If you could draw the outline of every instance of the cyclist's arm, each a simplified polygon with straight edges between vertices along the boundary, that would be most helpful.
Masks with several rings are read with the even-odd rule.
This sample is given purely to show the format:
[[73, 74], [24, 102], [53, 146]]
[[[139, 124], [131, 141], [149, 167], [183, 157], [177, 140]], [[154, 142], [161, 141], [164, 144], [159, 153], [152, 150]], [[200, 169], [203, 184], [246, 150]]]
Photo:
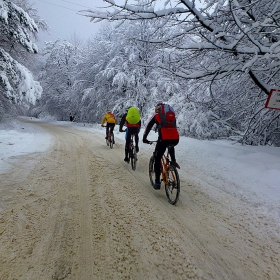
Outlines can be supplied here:
[[153, 126], [156, 122], [155, 116], [153, 116], [148, 123], [146, 127], [145, 131], [143, 135], [143, 140], [141, 140], [145, 143], [146, 142], [147, 144], [147, 137]]
[[125, 124], [126, 116], [126, 115], [125, 113], [122, 117], [121, 122], [120, 120], [119, 131], [122, 132], [124, 124]]
[[102, 127], [106, 121], [106, 116], [105, 114], [102, 120], [101, 125]]

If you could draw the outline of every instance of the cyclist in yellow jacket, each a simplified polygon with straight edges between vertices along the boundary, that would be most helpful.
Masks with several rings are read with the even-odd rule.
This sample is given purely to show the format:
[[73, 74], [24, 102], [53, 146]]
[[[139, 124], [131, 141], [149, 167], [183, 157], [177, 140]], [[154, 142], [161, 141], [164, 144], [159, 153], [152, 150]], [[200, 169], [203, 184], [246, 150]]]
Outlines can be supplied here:
[[101, 124], [101, 126], [104, 126], [105, 121], [107, 123], [106, 128], [106, 135], [105, 139], [108, 139], [108, 131], [110, 127], [110, 132], [112, 135], [115, 126], [117, 122], [116, 119], [115, 115], [112, 113], [110, 109], [107, 109], [107, 111], [105, 115], [103, 117]]

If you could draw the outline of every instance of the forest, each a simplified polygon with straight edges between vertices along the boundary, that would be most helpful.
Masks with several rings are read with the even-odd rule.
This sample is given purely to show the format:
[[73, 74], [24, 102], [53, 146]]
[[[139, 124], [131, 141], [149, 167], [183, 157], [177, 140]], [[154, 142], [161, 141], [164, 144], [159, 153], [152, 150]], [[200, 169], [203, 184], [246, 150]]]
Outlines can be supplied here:
[[[61, 41], [47, 42], [42, 50], [37, 48], [36, 41], [38, 30], [48, 30], [48, 25], [31, 6], [29, 0], [0, 0], [0, 25], [1, 29], [0, 52], [0, 122], [4, 122], [12, 116], [19, 115], [26, 115], [38, 118], [50, 117], [60, 121], [68, 121], [70, 114], [75, 116], [75, 121], [94, 123], [99, 123], [106, 109], [110, 108], [119, 117], [125, 112], [126, 108], [133, 105], [140, 109], [144, 126], [153, 113], [155, 104], [162, 102], [169, 103], [175, 110], [180, 134], [197, 139], [230, 139], [248, 145], [267, 145], [280, 146], [280, 111], [264, 108], [270, 89], [280, 89], [280, 8], [279, 1], [269, 0], [204, 0], [200, 1], [176, 0], [143, 0], [139, 1], [105, 0], [108, 4], [107, 8], [96, 10], [85, 10], [80, 12], [94, 22], [105, 21], [97, 35], [84, 43], [74, 34], [70, 41]], [[38, 58], [44, 56], [44, 62]]]

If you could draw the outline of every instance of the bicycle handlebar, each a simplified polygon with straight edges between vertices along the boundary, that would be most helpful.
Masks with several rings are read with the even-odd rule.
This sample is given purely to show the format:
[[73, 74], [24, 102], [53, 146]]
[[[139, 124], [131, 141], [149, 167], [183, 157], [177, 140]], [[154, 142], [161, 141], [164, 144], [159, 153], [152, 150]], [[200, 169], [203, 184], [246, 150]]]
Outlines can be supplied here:
[[[147, 140], [149, 142], [145, 144], [150, 144], [151, 145], [158, 142], [158, 140], [151, 141]], [[168, 145], [167, 148], [175, 147], [174, 146], [174, 145]]]
[[144, 143], [147, 144], [152, 145], [153, 143], [157, 143], [159, 141], [152, 141], [146, 140], [149, 141]]

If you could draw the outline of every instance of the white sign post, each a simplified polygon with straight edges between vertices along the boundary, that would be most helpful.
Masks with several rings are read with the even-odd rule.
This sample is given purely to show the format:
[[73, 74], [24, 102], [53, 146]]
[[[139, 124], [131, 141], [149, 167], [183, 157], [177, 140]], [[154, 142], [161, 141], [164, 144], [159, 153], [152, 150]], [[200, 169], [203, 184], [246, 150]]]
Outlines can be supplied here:
[[280, 110], [280, 89], [271, 89], [266, 102], [265, 107], [265, 108], [272, 109]]

